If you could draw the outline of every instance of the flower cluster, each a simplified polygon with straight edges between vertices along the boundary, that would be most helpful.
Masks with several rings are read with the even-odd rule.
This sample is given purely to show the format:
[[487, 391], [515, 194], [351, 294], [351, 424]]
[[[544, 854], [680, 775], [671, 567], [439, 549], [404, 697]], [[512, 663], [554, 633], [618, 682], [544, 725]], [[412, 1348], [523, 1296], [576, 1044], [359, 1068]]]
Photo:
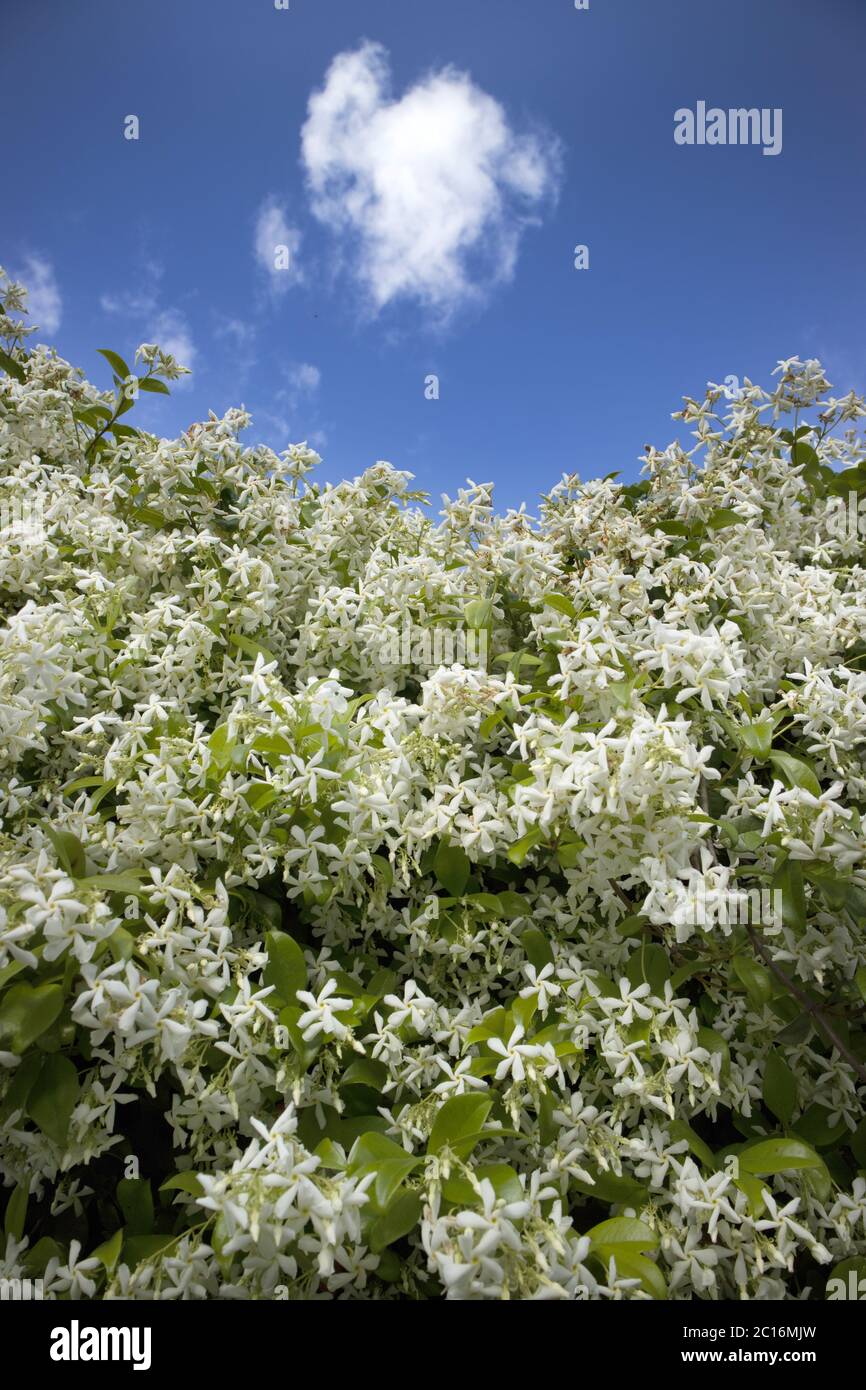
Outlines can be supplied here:
[[[48, 1298], [821, 1298], [836, 1267], [866, 1269], [866, 771], [866, 579], [861, 541], [839, 533], [833, 499], [866, 493], [861, 398], [832, 398], [819, 363], [784, 362], [771, 392], [748, 382], [731, 404], [716, 386], [678, 412], [695, 443], [648, 451], [642, 481], [562, 479], [538, 512], [494, 513], [490, 487], [471, 484], [432, 518], [408, 475], [381, 461], [351, 483], [317, 485], [313, 451], [243, 447], [244, 411], [210, 418], [169, 441], [129, 423], [138, 390], [161, 391], [182, 369], [152, 345], [140, 348], [135, 373], [112, 352], [113, 389], [101, 391], [46, 347], [27, 348], [22, 289], [3, 278], [0, 363], [0, 1165], [7, 1231], [2, 1277], [41, 1277]], [[485, 663], [438, 665], [434, 645], [401, 638], [431, 629], [484, 633]]]

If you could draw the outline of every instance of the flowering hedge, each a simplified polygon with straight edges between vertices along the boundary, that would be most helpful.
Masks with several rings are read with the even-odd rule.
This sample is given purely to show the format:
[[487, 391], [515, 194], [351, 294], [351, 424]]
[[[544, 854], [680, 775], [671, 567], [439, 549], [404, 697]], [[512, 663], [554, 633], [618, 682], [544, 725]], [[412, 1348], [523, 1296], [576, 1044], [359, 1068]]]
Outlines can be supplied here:
[[[747, 382], [730, 402], [719, 387], [678, 412], [695, 445], [648, 451], [642, 482], [562, 480], [532, 516], [493, 513], [490, 487], [470, 485], [432, 521], [403, 473], [382, 462], [351, 483], [316, 486], [312, 450], [241, 447], [241, 409], [161, 440], [129, 422], [138, 391], [159, 391], [183, 369], [153, 345], [138, 349], [135, 370], [106, 350], [115, 386], [102, 391], [44, 346], [27, 349], [20, 288], [4, 278], [0, 391], [0, 759], [0, 1145], [6, 1230], [4, 1278], [42, 1277], [46, 1297], [820, 1298], [866, 1268], [866, 838], [866, 573], [856, 507], [866, 488], [858, 397], [832, 398], [818, 362], [783, 362], [770, 393]], [[431, 633], [465, 643], [466, 661], [432, 661]]]

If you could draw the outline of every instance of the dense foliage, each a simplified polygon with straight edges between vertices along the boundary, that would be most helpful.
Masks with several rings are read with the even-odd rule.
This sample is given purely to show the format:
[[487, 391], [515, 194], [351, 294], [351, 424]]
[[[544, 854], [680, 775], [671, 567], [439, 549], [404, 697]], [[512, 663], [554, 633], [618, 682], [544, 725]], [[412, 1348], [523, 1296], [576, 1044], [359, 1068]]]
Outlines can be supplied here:
[[[242, 410], [162, 440], [129, 423], [137, 391], [161, 391], [182, 369], [153, 345], [138, 349], [135, 372], [106, 350], [115, 385], [99, 390], [48, 348], [27, 346], [21, 289], [4, 278], [0, 388], [0, 1148], [7, 1238], [0, 1276], [42, 1276], [46, 1297], [825, 1298], [828, 1278], [866, 1273], [866, 837], [866, 572], [856, 503], [866, 492], [858, 397], [833, 399], [818, 363], [781, 363], [774, 390], [714, 388], [678, 413], [696, 444], [648, 451], [641, 483], [565, 478], [539, 510], [495, 515], [489, 486], [469, 486], [432, 521], [404, 473], [383, 462], [336, 488], [312, 483], [313, 451], [241, 447]], [[442, 663], [429, 636], [444, 634], [469, 655]]]

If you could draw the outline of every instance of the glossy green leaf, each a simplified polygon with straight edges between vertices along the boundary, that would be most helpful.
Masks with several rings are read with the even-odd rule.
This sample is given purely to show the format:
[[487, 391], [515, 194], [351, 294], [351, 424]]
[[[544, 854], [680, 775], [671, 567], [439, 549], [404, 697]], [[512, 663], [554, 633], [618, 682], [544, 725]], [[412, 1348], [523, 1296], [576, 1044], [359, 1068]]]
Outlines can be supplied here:
[[277, 996], [287, 1005], [294, 1004], [297, 992], [306, 988], [308, 977], [303, 951], [296, 941], [285, 932], [267, 932], [265, 939], [268, 961], [263, 973], [264, 984], [275, 986]]
[[471, 866], [465, 851], [459, 846], [453, 846], [442, 841], [437, 850], [433, 867], [438, 880], [451, 896], [458, 898], [463, 894], [470, 876]]
[[24, 1053], [35, 1040], [48, 1030], [58, 1017], [63, 1007], [63, 990], [58, 984], [46, 984], [35, 986], [23, 982], [12, 986], [0, 1001], [0, 1048], [19, 1054]]
[[797, 1084], [794, 1076], [778, 1049], [773, 1049], [768, 1054], [765, 1064], [763, 1078], [763, 1100], [770, 1111], [785, 1125], [790, 1124], [795, 1110], [797, 1098]]
[[428, 1153], [436, 1153], [447, 1146], [465, 1158], [464, 1149], [470, 1138], [477, 1138], [492, 1107], [492, 1098], [482, 1092], [470, 1092], [446, 1100], [437, 1113], [428, 1142]]
[[46, 1057], [38, 1078], [29, 1096], [27, 1107], [30, 1116], [47, 1136], [61, 1147], [65, 1146], [72, 1112], [79, 1099], [80, 1085], [76, 1066], [63, 1055], [56, 1053]]

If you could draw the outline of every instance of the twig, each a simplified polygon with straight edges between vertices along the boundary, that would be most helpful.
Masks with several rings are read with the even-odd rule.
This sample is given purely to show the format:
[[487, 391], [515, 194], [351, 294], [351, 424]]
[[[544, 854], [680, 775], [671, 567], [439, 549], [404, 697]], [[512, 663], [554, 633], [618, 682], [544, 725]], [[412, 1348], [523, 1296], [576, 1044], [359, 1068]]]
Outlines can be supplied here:
[[630, 901], [624, 891], [612, 878], [609, 882], [611, 887], [625, 907], [630, 915], [634, 914], [634, 906]]

